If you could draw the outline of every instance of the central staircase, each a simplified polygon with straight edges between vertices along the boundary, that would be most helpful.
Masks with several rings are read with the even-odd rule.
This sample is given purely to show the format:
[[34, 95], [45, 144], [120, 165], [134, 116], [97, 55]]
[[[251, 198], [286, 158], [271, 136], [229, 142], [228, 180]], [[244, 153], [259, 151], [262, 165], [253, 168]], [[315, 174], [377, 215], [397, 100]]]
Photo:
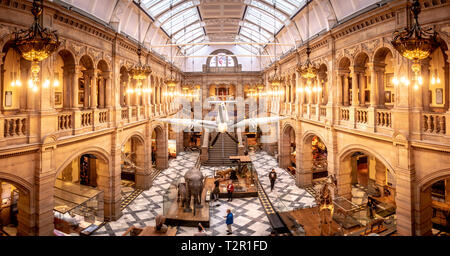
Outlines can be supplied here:
[[[221, 134], [216, 143], [213, 147], [209, 147], [208, 152], [208, 161], [203, 165], [212, 166], [224, 166], [235, 165], [229, 160], [229, 156], [236, 156], [238, 152], [238, 147], [237, 143], [230, 138], [227, 134]], [[214, 139], [218, 132], [210, 133], [209, 145], [211, 145], [212, 140]], [[236, 134], [234, 132], [230, 132], [231, 135], [236, 138]]]

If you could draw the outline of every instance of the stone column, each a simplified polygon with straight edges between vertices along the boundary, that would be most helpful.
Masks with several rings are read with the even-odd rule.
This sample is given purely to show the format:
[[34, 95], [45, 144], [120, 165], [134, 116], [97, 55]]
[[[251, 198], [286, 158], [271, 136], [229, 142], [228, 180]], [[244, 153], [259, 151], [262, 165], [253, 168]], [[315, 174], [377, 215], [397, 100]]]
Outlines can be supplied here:
[[364, 73], [360, 73], [359, 76], [359, 100], [360, 106], [364, 106], [365, 104], [365, 89], [367, 81], [367, 78]]
[[373, 63], [368, 63], [369, 71], [371, 75], [371, 81], [370, 86], [371, 84], [370, 91], [370, 106], [375, 108], [376, 107], [378, 106], [378, 101], [377, 96], [378, 98], [378, 92], [377, 75], [375, 71], [375, 68]]
[[[428, 58], [424, 60], [422, 60], [421, 74], [422, 74], [423, 81], [423, 85], [418, 87], [420, 87], [421, 94], [417, 94], [422, 95], [421, 100], [420, 98], [422, 104], [418, 107], [423, 107], [421, 108], [425, 111], [429, 111], [430, 109], [430, 102], [429, 93], [430, 73], [430, 66], [429, 62], [432, 59]], [[419, 100], [419, 97], [417, 97], [417, 100]], [[444, 80], [443, 78], [442, 81]]]
[[339, 162], [339, 173], [337, 176], [337, 180], [338, 194], [343, 197], [350, 199], [351, 197], [351, 180], [352, 164], [351, 157], [348, 157], [343, 160]]
[[113, 89], [111, 84], [111, 80], [112, 72], [108, 72], [110, 71], [106, 72], [102, 72], [104, 73], [105, 85], [105, 106], [108, 108], [112, 107], [112, 105], [111, 103], [113, 102], [112, 95], [112, 91]]
[[[131, 83], [131, 79], [130, 75], [128, 75], [125, 82], [125, 86], [123, 87], [127, 88], [124, 90], [127, 91], [127, 90], [132, 88]], [[131, 105], [131, 94], [127, 92], [126, 93], [125, 101], [126, 107], [130, 107]]]
[[358, 76], [354, 69], [354, 67], [350, 67], [352, 80], [352, 97], [351, 106], [355, 107], [358, 106], [358, 81], [357, 76]]
[[97, 99], [97, 72], [94, 70], [90, 72], [90, 96], [91, 106], [90, 104], [91, 109], [96, 109], [98, 104]]
[[[78, 77], [80, 76], [81, 68], [80, 66], [74, 66], [72, 77], [71, 81], [72, 81], [71, 85], [72, 91], [71, 89], [72, 95], [72, 106], [71, 104], [72, 109], [77, 109], [79, 108], [78, 103]], [[86, 86], [85, 89], [86, 91]], [[85, 100], [87, 100], [86, 98]]]
[[342, 106], [343, 104], [343, 84], [342, 86], [343, 78], [342, 80], [343, 76], [338, 70], [337, 75], [337, 106]]
[[398, 158], [397, 162], [397, 166], [394, 166], [397, 178], [396, 183], [396, 196], [395, 196], [397, 220], [397, 231], [399, 235], [409, 236], [414, 235], [413, 225], [414, 227], [414, 218], [413, 205], [416, 200], [413, 192], [416, 180], [416, 176], [411, 147], [399, 141], [393, 145], [393, 149]]
[[345, 106], [349, 106], [349, 74], [347, 73], [345, 74], [344, 75], [344, 86], [343, 105]]
[[89, 108], [91, 104], [90, 103], [90, 99], [89, 94], [90, 96], [91, 81], [90, 76], [87, 70], [83, 71], [82, 70], [84, 81], [84, 101], [83, 105], [84, 109], [88, 109]]
[[97, 162], [97, 176], [98, 188], [104, 192], [103, 196], [104, 204], [104, 219], [107, 221], [111, 221], [118, 220], [122, 216], [122, 212], [120, 207], [121, 201], [121, 155], [121, 144], [119, 141], [119, 135], [117, 131], [112, 132], [111, 163], [105, 163], [98, 159]]
[[[323, 88], [321, 84], [320, 78], [317, 74], [316, 79], [317, 86], [316, 97], [316, 102], [317, 106], [321, 105], [322, 101], [322, 92]], [[319, 115], [318, 109], [317, 108], [317, 112], [316, 113], [318, 117]], [[318, 89], [321, 88], [321, 90]]]
[[103, 75], [103, 73], [100, 77], [99, 75], [99, 84], [100, 82], [99, 91], [99, 96], [100, 94], [98, 105], [99, 103], [99, 108], [105, 108], [105, 93], [106, 81]]

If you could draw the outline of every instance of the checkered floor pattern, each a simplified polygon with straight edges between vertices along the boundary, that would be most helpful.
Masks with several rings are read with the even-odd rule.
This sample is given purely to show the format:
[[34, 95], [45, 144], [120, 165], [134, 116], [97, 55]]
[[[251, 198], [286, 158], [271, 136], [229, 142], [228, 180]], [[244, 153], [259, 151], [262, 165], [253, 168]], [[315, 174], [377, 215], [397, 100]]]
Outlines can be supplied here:
[[[154, 226], [154, 219], [156, 215], [163, 213], [163, 196], [170, 184], [183, 175], [186, 171], [194, 166], [199, 153], [192, 153], [182, 152], [176, 159], [170, 160], [168, 169], [164, 170], [156, 177], [151, 188], [137, 195], [135, 199], [123, 208], [123, 215], [119, 220], [105, 223], [105, 225], [96, 231], [93, 235], [106, 236], [120, 236], [132, 225], [137, 227]], [[231, 202], [227, 202], [226, 199], [222, 199], [218, 202], [212, 203], [217, 206], [211, 207], [210, 228], [207, 229], [208, 234], [214, 236], [226, 235], [225, 215], [227, 209], [231, 209], [234, 215], [233, 235], [242, 236], [265, 236], [270, 234], [271, 228], [263, 207], [257, 198], [246, 198], [242, 199], [235, 199]], [[178, 227], [177, 235], [184, 236], [191, 236], [196, 232], [196, 228], [186, 227]], [[221, 169], [224, 167], [202, 167], [201, 170], [205, 176], [212, 176], [215, 169]]]
[[[259, 177], [260, 182], [268, 197], [276, 211], [282, 212], [311, 207], [316, 205], [314, 197], [304, 189], [300, 188], [295, 185], [295, 179], [285, 170], [278, 168], [277, 163], [274, 157], [269, 155], [263, 151], [250, 154], [252, 160]], [[270, 182], [268, 175], [273, 168], [277, 173], [277, 179], [275, 183], [274, 190], [270, 192]]]

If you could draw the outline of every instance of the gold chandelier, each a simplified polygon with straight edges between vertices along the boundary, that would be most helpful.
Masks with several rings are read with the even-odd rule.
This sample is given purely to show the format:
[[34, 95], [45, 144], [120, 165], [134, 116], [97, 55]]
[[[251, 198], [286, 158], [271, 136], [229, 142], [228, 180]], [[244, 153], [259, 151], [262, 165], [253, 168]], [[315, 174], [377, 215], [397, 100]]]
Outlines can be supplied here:
[[279, 75], [278, 76], [277, 69], [277, 63], [275, 63], [274, 71], [274, 75], [268, 79], [272, 87], [279, 87], [284, 82], [284, 78]]
[[[42, 27], [39, 21], [43, 11], [43, 1], [39, 4], [37, 0], [34, 0], [31, 11], [34, 17], [34, 21], [30, 28], [26, 30], [20, 30], [14, 33], [15, 37], [13, 45], [24, 59], [32, 62], [31, 70], [32, 74], [32, 79], [30, 79], [28, 83], [30, 88], [34, 91], [38, 89], [37, 85], [39, 81], [38, 75], [40, 71], [39, 63], [49, 57], [59, 47], [60, 43], [57, 33]], [[48, 83], [46, 80], [45, 87], [48, 87]]]
[[311, 50], [309, 47], [307, 47], [306, 52], [307, 56], [307, 60], [306, 61], [303, 65], [299, 65], [297, 69], [297, 70], [303, 78], [308, 79], [308, 80], [313, 79], [317, 76], [318, 70], [318, 68], [314, 66], [310, 60], [310, 56]]
[[428, 57], [440, 44], [440, 39], [436, 31], [432, 31], [432, 28], [426, 29], [422, 29], [418, 21], [418, 16], [421, 12], [421, 8], [420, 4], [418, 0], [414, 0], [411, 8], [411, 12], [414, 18], [414, 24], [410, 27], [408, 27], [401, 31], [394, 31], [394, 39], [390, 42], [396, 50], [404, 57], [408, 59], [413, 61], [412, 69], [415, 74], [416, 79], [420, 70], [420, 66], [419, 61]]
[[172, 67], [170, 70], [170, 75], [169, 77], [165, 79], [164, 83], [170, 88], [174, 88], [178, 83], [179, 81], [176, 79], [177, 78], [172, 76]]

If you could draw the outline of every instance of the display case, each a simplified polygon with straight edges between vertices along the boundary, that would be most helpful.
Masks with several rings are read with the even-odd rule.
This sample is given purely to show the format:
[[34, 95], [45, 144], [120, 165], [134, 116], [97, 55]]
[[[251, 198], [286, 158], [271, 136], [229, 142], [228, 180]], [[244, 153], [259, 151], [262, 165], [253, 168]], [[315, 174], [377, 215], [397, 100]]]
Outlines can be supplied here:
[[83, 235], [89, 235], [97, 229], [104, 222], [103, 195], [103, 191], [91, 187], [69, 182], [66, 182], [58, 179], [55, 181], [54, 192], [54, 217], [55, 229], [66, 234]]

